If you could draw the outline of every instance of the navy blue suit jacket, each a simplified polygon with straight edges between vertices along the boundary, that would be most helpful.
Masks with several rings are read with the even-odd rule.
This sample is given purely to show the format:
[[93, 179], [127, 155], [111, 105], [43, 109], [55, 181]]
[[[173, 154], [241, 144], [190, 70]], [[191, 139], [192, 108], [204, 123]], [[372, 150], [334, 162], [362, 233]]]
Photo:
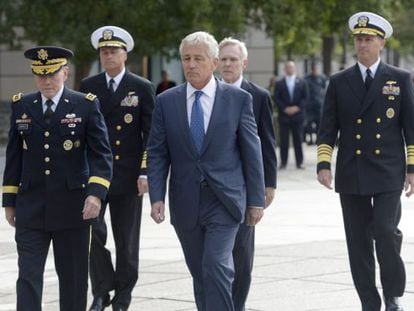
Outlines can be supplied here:
[[253, 113], [251, 95], [241, 89], [218, 82], [213, 110], [200, 156], [197, 152], [191, 136], [187, 115], [186, 98], [186, 87], [185, 83], [164, 92], [158, 96], [153, 116], [151, 129], [147, 147], [148, 153], [148, 171], [149, 191], [151, 202], [164, 201], [166, 192], [166, 180], [170, 170], [169, 189], [169, 204], [172, 224], [182, 229], [194, 227], [197, 221], [200, 192], [200, 180], [205, 179], [213, 191], [237, 222], [243, 222], [246, 206], [255, 206], [264, 207], [264, 181], [261, 148]]
[[[275, 89], [275, 103], [278, 108], [279, 118], [279, 122], [287, 122], [291, 121], [300, 122], [304, 121], [305, 115], [305, 108], [308, 98], [308, 93], [307, 86], [306, 82], [302, 79], [296, 77], [294, 90], [293, 101], [290, 97], [289, 92], [287, 87], [286, 78], [281, 79], [280, 81], [276, 82]], [[300, 111], [292, 116], [287, 115], [284, 111], [284, 109], [289, 106], [298, 106], [300, 109]]]
[[264, 167], [265, 185], [267, 187], [276, 188], [277, 182], [277, 166], [276, 143], [273, 121], [273, 113], [271, 97], [267, 90], [250, 81], [243, 79], [241, 86], [241, 88], [245, 90], [251, 94], [253, 99], [253, 110], [258, 130], [258, 134], [261, 141], [263, 160]]

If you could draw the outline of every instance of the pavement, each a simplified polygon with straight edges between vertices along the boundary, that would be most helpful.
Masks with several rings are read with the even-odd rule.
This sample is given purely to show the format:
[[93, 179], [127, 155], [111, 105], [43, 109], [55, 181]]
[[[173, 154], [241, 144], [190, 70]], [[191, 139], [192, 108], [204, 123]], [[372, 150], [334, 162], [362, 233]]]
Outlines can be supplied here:
[[[312, 311], [319, 310], [342, 311], [361, 310], [360, 304], [352, 283], [349, 267], [340, 206], [337, 194], [319, 185], [315, 178], [316, 150], [315, 146], [305, 146], [305, 170], [297, 170], [293, 163], [293, 151], [287, 169], [279, 172], [278, 179], [278, 187], [275, 200], [265, 212], [265, 216], [256, 228], [256, 250], [252, 284], [246, 311]], [[183, 255], [174, 231], [168, 220], [160, 225], [155, 224], [149, 216], [150, 206], [147, 196], [145, 196], [141, 232], [140, 267], [140, 276], [133, 293], [133, 299], [129, 310], [156, 311], [196, 311], [192, 290], [192, 281], [183, 259]], [[17, 276], [17, 260], [13, 229], [0, 216], [0, 311], [15, 310], [15, 284]], [[404, 234], [402, 254], [406, 264], [407, 276], [407, 287], [402, 301], [406, 311], [414, 311], [414, 227], [412, 223], [414, 216], [414, 198], [408, 199], [402, 196], [403, 212], [400, 228]], [[53, 264], [53, 258], [51, 249], [48, 259], [44, 277], [43, 311], [58, 311], [58, 284]], [[4, 150], [0, 155], [0, 165], [4, 165]], [[110, 237], [108, 247], [114, 249], [113, 242]], [[90, 295], [88, 305], [92, 299]]]

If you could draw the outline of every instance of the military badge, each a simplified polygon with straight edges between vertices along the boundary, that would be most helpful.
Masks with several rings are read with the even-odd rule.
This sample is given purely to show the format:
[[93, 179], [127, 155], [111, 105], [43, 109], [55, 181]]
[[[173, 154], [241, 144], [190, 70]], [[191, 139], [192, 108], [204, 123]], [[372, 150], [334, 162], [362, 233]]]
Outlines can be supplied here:
[[75, 128], [76, 127], [76, 123], [71, 123], [67, 125], [69, 126], [67, 127], [71, 128]]
[[12, 101], [14, 103], [15, 103], [21, 100], [21, 99], [23, 95], [23, 93], [19, 93], [14, 95], [13, 94]]
[[[29, 126], [28, 123], [18, 123], [17, 126], [17, 130], [20, 131], [28, 130]], [[23, 134], [22, 131], [21, 134]]]
[[48, 59], [48, 55], [47, 50], [43, 49], [40, 49], [37, 53], [38, 58], [41, 60], [46, 60]]
[[395, 116], [395, 112], [393, 108], [389, 108], [388, 110], [387, 108], [386, 114], [387, 118], [391, 119], [392, 118]]
[[123, 99], [120, 104], [120, 106], [129, 107], [137, 107], [139, 103], [139, 99], [138, 96], [134, 95], [129, 95]]
[[[399, 96], [400, 92], [400, 87], [396, 85], [398, 83], [395, 81], [390, 80], [386, 82], [386, 83], [383, 87], [382, 91], [383, 95], [389, 95], [388, 98], [389, 100], [393, 100], [396, 98], [393, 96]], [[389, 98], [392, 96], [394, 98]]]
[[71, 150], [73, 146], [73, 142], [70, 140], [65, 140], [63, 146], [64, 150], [69, 151]]
[[31, 119], [26, 117], [28, 116], [24, 114], [23, 114], [21, 118], [22, 119], [16, 119], [15, 122], [19, 131], [23, 130], [27, 130], [29, 127], [30, 122], [31, 124]]
[[77, 115], [73, 113], [72, 114], [68, 114], [64, 117], [68, 119], [69, 119], [77, 117], [75, 116]]
[[74, 143], [74, 147], [77, 148], [79, 148], [81, 144], [80, 141], [81, 140], [76, 140]]
[[358, 27], [366, 27], [369, 21], [369, 18], [366, 16], [360, 16], [357, 21], [358, 23]]
[[392, 101], [395, 100], [395, 97], [391, 95], [392, 96], [388, 96], [388, 100]]
[[114, 32], [110, 29], [105, 29], [102, 34], [103, 39], [106, 40], [111, 40], [113, 36]]
[[132, 114], [128, 113], [124, 115], [124, 122], [128, 124], [132, 122], [133, 121], [133, 117]]

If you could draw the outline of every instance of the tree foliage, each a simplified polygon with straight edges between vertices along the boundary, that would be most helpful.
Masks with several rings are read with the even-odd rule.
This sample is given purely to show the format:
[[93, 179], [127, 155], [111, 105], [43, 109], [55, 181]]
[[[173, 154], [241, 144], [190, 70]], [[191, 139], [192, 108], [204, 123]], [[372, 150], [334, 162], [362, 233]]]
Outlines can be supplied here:
[[[21, 40], [27, 39], [38, 44], [52, 44], [65, 46], [76, 51], [74, 60], [77, 71], [77, 80], [86, 74], [92, 61], [96, 59], [96, 53], [90, 43], [90, 35], [93, 30], [104, 25], [116, 25], [126, 28], [135, 39], [136, 45], [133, 54], [139, 57], [156, 53], [168, 55], [177, 48], [182, 38], [187, 34], [197, 30], [205, 30], [211, 32], [219, 40], [226, 36], [236, 36], [242, 34], [248, 25], [264, 28], [268, 35], [274, 39], [276, 62], [294, 56], [307, 56], [311, 58], [318, 58], [321, 51], [326, 64], [330, 64], [335, 45], [339, 42], [344, 59], [349, 40], [347, 21], [350, 15], [358, 11], [372, 11], [390, 19], [394, 26], [395, 36], [390, 42], [390, 46], [408, 54], [414, 50], [414, 35], [410, 28], [414, 7], [413, 0], [346, 0], [197, 0], [178, 0], [174, 1], [162, 0], [35, 0], [16, 0], [14, 1], [0, 1], [0, 43], [7, 43], [15, 46]], [[23, 36], [18, 35], [20, 28]]]

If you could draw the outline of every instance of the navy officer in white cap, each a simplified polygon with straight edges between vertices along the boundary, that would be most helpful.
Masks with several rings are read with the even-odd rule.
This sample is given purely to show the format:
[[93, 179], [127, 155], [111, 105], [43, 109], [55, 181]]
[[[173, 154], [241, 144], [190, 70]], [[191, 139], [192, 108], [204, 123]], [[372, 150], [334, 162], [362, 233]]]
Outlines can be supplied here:
[[[350, 263], [353, 280], [361, 302], [363, 311], [381, 311], [381, 296], [383, 296], [386, 311], [403, 311], [400, 298], [404, 294], [406, 279], [404, 264], [400, 254], [402, 242], [402, 233], [398, 227], [401, 215], [401, 195], [404, 190], [407, 197], [414, 193], [414, 95], [409, 72], [386, 64], [380, 60], [380, 54], [385, 44], [385, 40], [392, 35], [393, 29], [389, 22], [379, 15], [368, 12], [358, 12], [349, 19], [349, 28], [353, 35], [357, 61], [355, 65], [332, 76], [327, 90], [318, 138], [318, 181], [329, 189], [332, 183], [331, 162], [334, 146], [338, 145], [335, 176], [335, 190], [339, 193], [342, 209]], [[375, 257], [378, 261], [383, 295], [378, 294], [376, 283]]]
[[[102, 310], [111, 303], [114, 311], [128, 310], [131, 300], [131, 293], [138, 279], [139, 245], [142, 203], [142, 194], [147, 192], [146, 167], [146, 143], [150, 128], [152, 112], [155, 100], [155, 93], [152, 84], [147, 80], [128, 71], [125, 66], [127, 55], [134, 47], [134, 40], [126, 30], [115, 26], [104, 26], [92, 32], [91, 41], [94, 48], [98, 50], [103, 72], [83, 80], [80, 86], [81, 91], [96, 94], [100, 102], [102, 112], [106, 122], [113, 155], [114, 167], [114, 174], [107, 198], [100, 215], [100, 223], [93, 227], [90, 260], [90, 275], [94, 299], [90, 310], [95, 311]], [[109, 205], [112, 229], [116, 251], [116, 266], [112, 263], [110, 251], [105, 247], [107, 236], [107, 229], [104, 218], [106, 205]], [[114, 289], [114, 296], [110, 301], [110, 292]]]
[[53, 244], [54, 261], [59, 281], [59, 309], [69, 311], [85, 311], [87, 306], [88, 262], [91, 219], [96, 218], [109, 188], [112, 171], [112, 157], [105, 124], [96, 96], [72, 91], [64, 85], [69, 73], [68, 61], [73, 55], [72, 51], [60, 47], [48, 46], [39, 46], [26, 50], [24, 56], [31, 60], [31, 67], [38, 91], [23, 95], [19, 93], [13, 97], [11, 120], [6, 156], [3, 184], [3, 205], [8, 223], [16, 228], [15, 237], [17, 246], [19, 274], [16, 285], [17, 301], [16, 311], [40, 311], [42, 307], [43, 275], [50, 244]]

